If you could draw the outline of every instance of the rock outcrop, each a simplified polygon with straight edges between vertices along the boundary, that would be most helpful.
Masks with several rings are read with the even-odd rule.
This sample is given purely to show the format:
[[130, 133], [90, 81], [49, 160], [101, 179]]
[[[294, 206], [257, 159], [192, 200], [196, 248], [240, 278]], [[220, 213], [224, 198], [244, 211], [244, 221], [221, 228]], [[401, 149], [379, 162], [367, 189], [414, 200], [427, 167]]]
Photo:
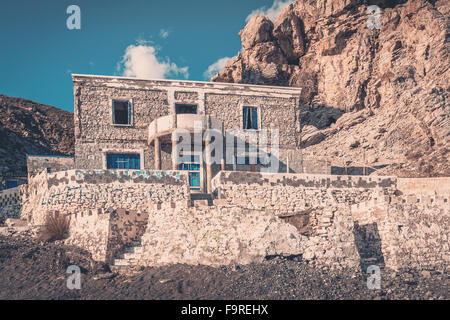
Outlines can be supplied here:
[[240, 33], [243, 49], [211, 80], [221, 82], [250, 83], [302, 87], [301, 101], [305, 154], [327, 156], [339, 162], [361, 163], [366, 160], [369, 165], [390, 165], [389, 172], [383, 169], [377, 173], [392, 173], [404, 176], [449, 176], [450, 112], [448, 101], [450, 72], [449, 67], [449, 1], [426, 1], [420, 0], [398, 1], [376, 1], [377, 8], [359, 0], [323, 1], [305, 0], [290, 5], [275, 19], [272, 29], [270, 20], [260, 16], [253, 17]]
[[17, 174], [26, 176], [26, 155], [74, 155], [74, 137], [73, 114], [67, 111], [21, 98], [17, 98], [0, 95], [0, 175], [6, 173], [17, 172]]

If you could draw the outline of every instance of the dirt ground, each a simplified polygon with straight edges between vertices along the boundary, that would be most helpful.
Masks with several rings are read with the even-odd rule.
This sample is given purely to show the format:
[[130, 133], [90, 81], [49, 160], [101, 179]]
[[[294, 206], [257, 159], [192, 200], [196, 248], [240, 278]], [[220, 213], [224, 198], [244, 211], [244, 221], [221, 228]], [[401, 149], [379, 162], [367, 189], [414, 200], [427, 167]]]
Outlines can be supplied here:
[[[118, 275], [111, 273], [107, 265], [94, 262], [88, 253], [78, 248], [68, 247], [58, 243], [36, 243], [28, 234], [0, 235], [0, 299], [295, 299], [450, 299], [448, 288], [449, 276], [438, 272], [421, 272], [409, 271], [397, 273], [382, 271], [381, 290], [371, 290], [367, 289], [367, 275], [361, 272], [357, 273], [344, 271], [338, 273], [314, 268], [296, 259], [273, 258], [262, 263], [239, 266], [235, 265], [219, 268], [200, 266], [177, 265], [155, 268], [146, 268], [134, 276]], [[69, 265], [77, 265], [82, 269], [81, 289], [68, 290], [66, 281], [70, 275], [66, 272]]]

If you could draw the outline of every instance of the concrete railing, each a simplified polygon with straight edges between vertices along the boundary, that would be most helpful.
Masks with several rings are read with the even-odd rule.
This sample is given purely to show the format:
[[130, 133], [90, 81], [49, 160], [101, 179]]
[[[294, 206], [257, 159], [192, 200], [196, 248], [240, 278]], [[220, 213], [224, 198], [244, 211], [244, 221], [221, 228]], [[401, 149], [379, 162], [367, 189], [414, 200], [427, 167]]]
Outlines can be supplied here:
[[208, 115], [188, 114], [172, 114], [174, 115], [163, 116], [153, 120], [150, 124], [148, 129], [149, 131], [149, 142], [153, 141], [157, 137], [170, 134], [177, 129], [182, 129], [192, 131], [197, 130], [216, 129], [223, 133], [223, 125], [222, 121], [216, 119]]

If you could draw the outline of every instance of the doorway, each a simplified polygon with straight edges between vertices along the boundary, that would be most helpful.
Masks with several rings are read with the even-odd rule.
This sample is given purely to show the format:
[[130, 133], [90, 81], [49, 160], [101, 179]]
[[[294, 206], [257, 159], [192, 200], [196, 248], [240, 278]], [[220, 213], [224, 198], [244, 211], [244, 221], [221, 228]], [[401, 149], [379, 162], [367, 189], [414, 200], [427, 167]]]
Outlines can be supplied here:
[[199, 192], [202, 191], [202, 176], [201, 168], [202, 170], [201, 161], [201, 156], [199, 155], [189, 154], [184, 156], [183, 162], [178, 165], [178, 170], [188, 171], [189, 182], [190, 190]]

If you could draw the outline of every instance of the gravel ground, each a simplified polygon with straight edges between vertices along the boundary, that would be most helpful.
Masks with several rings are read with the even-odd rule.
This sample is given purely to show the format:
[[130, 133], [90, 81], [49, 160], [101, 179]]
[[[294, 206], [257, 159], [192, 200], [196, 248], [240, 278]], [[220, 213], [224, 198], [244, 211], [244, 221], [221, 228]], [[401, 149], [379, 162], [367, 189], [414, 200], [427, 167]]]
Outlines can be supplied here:
[[[92, 261], [89, 254], [81, 249], [64, 246], [58, 243], [37, 243], [28, 235], [24, 233], [0, 237], [0, 299], [333, 299], [449, 299], [449, 275], [436, 272], [418, 272], [410, 270], [399, 273], [382, 271], [381, 290], [368, 290], [366, 283], [367, 275], [346, 270], [338, 273], [314, 268], [302, 262], [286, 259], [274, 258], [258, 264], [217, 268], [202, 266], [177, 265], [155, 268], [147, 268], [134, 276], [118, 275], [109, 272], [109, 266]], [[66, 285], [69, 275], [66, 271], [69, 265], [79, 265], [82, 271], [80, 290], [69, 290]]]

